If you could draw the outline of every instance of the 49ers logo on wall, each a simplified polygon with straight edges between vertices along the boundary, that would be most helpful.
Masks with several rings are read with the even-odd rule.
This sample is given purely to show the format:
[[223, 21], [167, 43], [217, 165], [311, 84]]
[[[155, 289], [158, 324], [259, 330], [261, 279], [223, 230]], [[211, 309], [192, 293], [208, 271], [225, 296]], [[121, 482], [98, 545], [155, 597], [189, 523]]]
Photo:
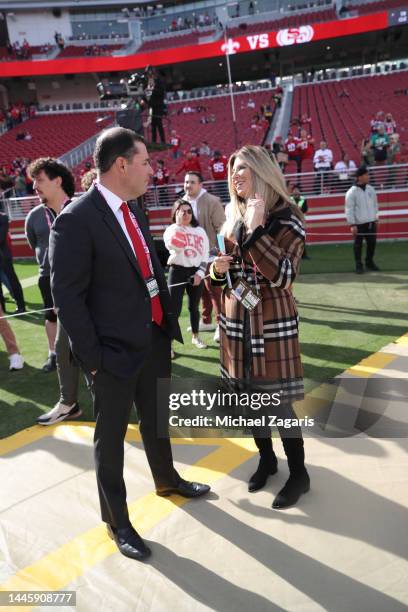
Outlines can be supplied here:
[[310, 42], [313, 38], [314, 34], [314, 30], [312, 26], [308, 25], [309, 26], [303, 26], [280, 30], [277, 35], [277, 42], [279, 46], [285, 46]]

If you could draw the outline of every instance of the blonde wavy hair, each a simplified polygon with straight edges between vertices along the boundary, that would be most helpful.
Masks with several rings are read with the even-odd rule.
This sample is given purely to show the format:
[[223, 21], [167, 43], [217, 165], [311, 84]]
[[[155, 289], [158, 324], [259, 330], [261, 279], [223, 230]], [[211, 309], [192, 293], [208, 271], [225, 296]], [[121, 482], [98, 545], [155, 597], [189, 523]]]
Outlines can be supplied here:
[[303, 221], [303, 215], [298, 206], [291, 201], [284, 176], [273, 155], [269, 153], [263, 146], [246, 145], [235, 152], [230, 157], [228, 163], [228, 183], [231, 203], [228, 217], [221, 230], [221, 234], [228, 237], [232, 236], [235, 225], [240, 221], [245, 222], [246, 200], [237, 194], [232, 182], [233, 168], [236, 158], [240, 157], [249, 168], [252, 178], [253, 192], [249, 197], [253, 198], [257, 194], [265, 201], [265, 218], [273, 210], [279, 210], [289, 206], [296, 217]]

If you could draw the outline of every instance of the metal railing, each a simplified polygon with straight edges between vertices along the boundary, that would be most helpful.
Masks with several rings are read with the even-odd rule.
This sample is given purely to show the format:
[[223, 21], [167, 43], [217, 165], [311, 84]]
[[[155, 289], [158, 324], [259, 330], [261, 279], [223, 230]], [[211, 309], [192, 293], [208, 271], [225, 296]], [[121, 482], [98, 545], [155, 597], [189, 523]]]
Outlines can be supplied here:
[[[298, 185], [302, 194], [308, 196], [323, 196], [339, 194], [344, 194], [355, 182], [355, 172], [348, 172], [344, 173], [337, 171], [332, 170], [303, 173], [292, 173], [284, 174], [288, 185]], [[369, 166], [369, 183], [378, 191], [400, 190], [408, 188], [408, 164], [387, 164], [383, 165]]]
[[[354, 177], [340, 178], [339, 172], [329, 171], [328, 172], [293, 174], [284, 175], [288, 185], [299, 185], [302, 195], [309, 197], [323, 197], [339, 195], [343, 196], [354, 182]], [[370, 184], [379, 192], [383, 191], [408, 190], [408, 164], [375, 166], [369, 168], [370, 178]], [[184, 194], [183, 183], [160, 186], [150, 186], [145, 195], [145, 204], [148, 209], [171, 207], [177, 198]], [[0, 198], [0, 205], [3, 204], [3, 208], [11, 220], [20, 220], [25, 218], [31, 209], [38, 205], [39, 201], [36, 196], [12, 197], [12, 192], [8, 191], [8, 197]], [[227, 181], [205, 181], [203, 185], [207, 191], [219, 197], [224, 204], [230, 201]]]
[[[95, 144], [98, 137], [100, 133], [97, 133], [73, 149], [60, 156], [59, 160], [70, 168], [77, 166], [84, 160], [93, 154], [95, 148]], [[112, 120], [104, 122], [100, 130], [114, 126]]]

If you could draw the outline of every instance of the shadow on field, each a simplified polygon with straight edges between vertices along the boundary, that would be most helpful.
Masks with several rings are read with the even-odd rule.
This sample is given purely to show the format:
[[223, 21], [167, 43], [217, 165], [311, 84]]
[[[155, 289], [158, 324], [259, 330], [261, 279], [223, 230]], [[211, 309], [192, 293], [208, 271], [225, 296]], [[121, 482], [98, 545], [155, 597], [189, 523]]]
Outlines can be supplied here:
[[370, 310], [358, 308], [353, 308], [349, 306], [342, 306], [300, 301], [302, 302], [298, 302], [298, 307], [302, 308], [329, 312], [365, 316], [372, 318], [374, 317], [383, 318], [387, 318], [394, 317], [406, 320], [407, 316], [407, 312], [403, 312], [376, 310]]
[[[374, 322], [364, 321], [358, 320], [354, 322], [352, 321], [339, 321], [309, 318], [302, 315], [301, 319], [301, 323], [308, 323], [312, 325], [325, 326], [338, 330], [362, 332], [372, 334], [376, 336], [392, 336], [396, 337], [404, 334], [407, 329], [407, 325], [392, 325], [383, 323], [380, 325]], [[335, 355], [331, 355], [331, 359], [335, 359]], [[314, 344], [317, 347], [325, 345]], [[343, 347], [335, 348], [341, 351]], [[392, 316], [391, 312], [388, 317]], [[344, 340], [347, 340], [346, 335]]]

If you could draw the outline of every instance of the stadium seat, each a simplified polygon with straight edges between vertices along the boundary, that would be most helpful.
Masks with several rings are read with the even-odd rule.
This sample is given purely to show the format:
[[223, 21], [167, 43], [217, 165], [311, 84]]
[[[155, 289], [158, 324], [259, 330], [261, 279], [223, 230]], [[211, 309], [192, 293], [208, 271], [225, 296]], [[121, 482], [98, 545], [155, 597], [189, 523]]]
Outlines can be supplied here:
[[[57, 157], [71, 150], [101, 130], [101, 126], [95, 122], [99, 115], [96, 111], [87, 113], [63, 114], [53, 114], [35, 117], [22, 123], [0, 136], [0, 165], [6, 165], [10, 163], [17, 157], [33, 159], [42, 156], [50, 156]], [[29, 132], [33, 138], [29, 141], [23, 140], [16, 141], [16, 134], [20, 131]]]
[[[408, 89], [408, 72], [402, 72], [333, 81], [325, 83], [316, 83], [299, 86], [294, 89], [292, 112], [292, 120], [306, 114], [311, 118], [311, 132], [318, 146], [320, 140], [326, 140], [329, 146], [333, 151], [335, 161], [339, 161], [342, 151], [346, 151], [357, 164], [360, 160], [360, 148], [362, 140], [370, 134], [370, 121], [378, 111], [391, 112], [397, 124], [397, 131], [400, 135], [400, 143], [404, 145], [408, 131], [408, 117], [406, 111], [406, 96], [394, 93], [399, 90]], [[349, 97], [339, 95], [344, 91], [348, 93]]]

